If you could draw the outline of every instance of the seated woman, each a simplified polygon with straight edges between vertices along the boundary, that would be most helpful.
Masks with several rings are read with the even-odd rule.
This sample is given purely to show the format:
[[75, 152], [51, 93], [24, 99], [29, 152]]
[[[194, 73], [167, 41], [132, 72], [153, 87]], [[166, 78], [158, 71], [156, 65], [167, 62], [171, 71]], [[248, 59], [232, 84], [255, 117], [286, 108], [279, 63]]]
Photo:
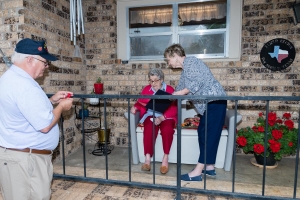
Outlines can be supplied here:
[[[164, 154], [162, 162], [162, 166], [160, 168], [160, 172], [165, 175], [168, 171], [168, 157], [172, 143], [173, 139], [175, 125], [177, 122], [177, 101], [173, 101], [169, 107], [162, 113], [155, 112], [154, 114], [155, 118], [153, 119], [153, 109], [147, 109], [146, 106], [150, 99], [141, 98], [137, 100], [137, 101], [131, 109], [131, 113], [135, 114], [138, 109], [140, 112], [140, 123], [144, 124], [143, 140], [144, 146], [145, 163], [141, 166], [143, 171], [150, 171], [151, 167], [150, 165], [154, 150], [153, 149], [153, 140], [152, 136], [153, 124], [154, 122], [154, 127], [155, 141], [157, 137], [159, 129], [161, 134], [163, 146]], [[164, 82], [164, 75], [161, 69], [154, 68], [149, 71], [148, 75], [149, 81], [149, 85], [145, 86], [142, 91], [140, 95], [154, 95], [158, 90], [162, 90], [166, 92], [171, 94], [174, 92], [174, 88]]]

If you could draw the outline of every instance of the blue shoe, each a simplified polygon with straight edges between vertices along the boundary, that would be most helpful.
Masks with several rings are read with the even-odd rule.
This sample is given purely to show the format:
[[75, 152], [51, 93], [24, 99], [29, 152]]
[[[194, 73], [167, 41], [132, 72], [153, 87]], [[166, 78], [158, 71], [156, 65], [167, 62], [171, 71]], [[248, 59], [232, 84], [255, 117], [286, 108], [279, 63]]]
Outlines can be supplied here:
[[[206, 174], [208, 176], [212, 177], [216, 177], [216, 173], [215, 170], [206, 170]], [[204, 174], [205, 172], [205, 170], [202, 170], [202, 174]]]
[[202, 176], [201, 175], [193, 177], [189, 177], [189, 175], [187, 174], [183, 174], [185, 175], [181, 175], [181, 181], [198, 181], [198, 182], [202, 181]]

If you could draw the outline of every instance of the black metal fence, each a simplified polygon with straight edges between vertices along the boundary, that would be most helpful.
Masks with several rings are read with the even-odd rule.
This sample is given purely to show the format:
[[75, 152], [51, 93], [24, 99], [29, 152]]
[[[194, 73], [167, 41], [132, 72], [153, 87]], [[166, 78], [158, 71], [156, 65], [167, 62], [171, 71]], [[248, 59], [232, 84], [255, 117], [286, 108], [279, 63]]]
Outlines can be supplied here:
[[[298, 137], [297, 150], [295, 158], [295, 166], [294, 170], [295, 174], [293, 182], [293, 193], [290, 197], [270, 196], [265, 195], [266, 181], [266, 165], [264, 165], [263, 170], [261, 194], [260, 195], [254, 194], [249, 194], [237, 192], [235, 191], [236, 177], [236, 150], [233, 151], [232, 174], [231, 191], [211, 190], [207, 189], [206, 180], [206, 176], [204, 176], [203, 182], [203, 188], [194, 188], [182, 187], [180, 178], [181, 172], [181, 127], [182, 128], [180, 123], [177, 124], [177, 150], [177, 172], [176, 185], [172, 185], [156, 184], [156, 178], [153, 171], [153, 181], [151, 184], [147, 183], [137, 182], [132, 181], [131, 165], [132, 167], [131, 158], [131, 142], [128, 143], [128, 181], [114, 180], [110, 179], [108, 175], [108, 162], [109, 156], [105, 154], [106, 166], [106, 178], [99, 178], [87, 177], [86, 172], [86, 164], [84, 128], [82, 126], [83, 150], [83, 176], [66, 175], [65, 165], [64, 144], [64, 137], [61, 138], [63, 166], [63, 170], [61, 174], [54, 174], [54, 178], [78, 181], [92, 182], [106, 184], [112, 184], [161, 190], [168, 190], [176, 192], [176, 199], [181, 199], [182, 193], [194, 193], [206, 195], [212, 195], [233, 198], [256, 199], [297, 199], [298, 170], [299, 156], [299, 147], [300, 129], [298, 129]], [[294, 102], [294, 105], [298, 105], [298, 124], [298, 128], [300, 123], [299, 106], [300, 97], [284, 96], [246, 96], [242, 97], [236, 96], [188, 96], [188, 99], [197, 99], [202, 100], [207, 104], [209, 100], [229, 100], [231, 108], [235, 110], [235, 117], [237, 114], [237, 110], [241, 109], [248, 109], [239, 102], [247, 101], [260, 102], [265, 105], [259, 107], [259, 109], [263, 108], [267, 114], [270, 109], [270, 102], [280, 101], [282, 106], [286, 102]], [[171, 95], [153, 96], [127, 95], [79, 95], [75, 94], [73, 98], [78, 98], [83, 108], [84, 104], [84, 100], [88, 98], [99, 98], [103, 109], [104, 127], [105, 131], [107, 128], [107, 123], [106, 119], [107, 111], [107, 103], [115, 100], [127, 102], [127, 108], [129, 114], [131, 106], [131, 101], [138, 98], [161, 99], [170, 99], [177, 100], [178, 112], [178, 122], [182, 122], [181, 115], [181, 101], [187, 99], [187, 96], [175, 96]], [[63, 119], [61, 119], [60, 128], [63, 136]], [[130, 123], [128, 118], [128, 131], [130, 134]], [[128, 141], [131, 141], [131, 135], [128, 133]], [[105, 145], [107, 145], [107, 139], [105, 136]], [[265, 134], [265, 139], [267, 136], [265, 132]], [[52, 94], [48, 94], [50, 97]]]

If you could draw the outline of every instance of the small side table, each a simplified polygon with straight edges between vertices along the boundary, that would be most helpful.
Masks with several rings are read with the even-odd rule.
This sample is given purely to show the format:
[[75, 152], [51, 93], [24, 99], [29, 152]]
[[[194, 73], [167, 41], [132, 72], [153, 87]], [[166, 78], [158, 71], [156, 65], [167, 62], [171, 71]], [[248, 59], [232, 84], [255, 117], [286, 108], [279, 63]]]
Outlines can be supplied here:
[[[99, 108], [99, 116], [98, 113], [96, 114], [89, 115], [89, 117], [83, 117], [85, 118], [80, 117], [79, 112], [81, 105], [76, 105], [75, 103], [75, 116], [76, 114], [75, 121], [75, 125], [77, 129], [81, 130], [84, 135], [89, 137], [96, 132], [98, 133], [98, 140], [95, 145], [93, 150], [88, 149], [88, 152], [92, 154], [98, 156], [109, 155], [114, 148], [115, 147], [111, 144], [110, 143], [109, 139], [110, 133], [110, 129], [101, 129], [101, 114], [100, 103], [98, 104]], [[106, 143], [105, 141], [105, 131], [106, 133], [107, 141]], [[93, 104], [92, 106], [98, 106], [94, 104]]]

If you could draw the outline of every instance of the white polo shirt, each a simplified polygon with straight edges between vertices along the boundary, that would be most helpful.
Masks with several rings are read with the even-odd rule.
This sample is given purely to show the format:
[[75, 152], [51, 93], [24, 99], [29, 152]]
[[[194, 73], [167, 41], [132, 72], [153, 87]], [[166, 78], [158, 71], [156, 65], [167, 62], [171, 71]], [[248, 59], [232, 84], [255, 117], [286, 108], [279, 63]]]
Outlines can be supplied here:
[[53, 107], [47, 96], [38, 83], [26, 72], [20, 68], [14, 65], [12, 65], [0, 78], [0, 146], [8, 148], [16, 148], [21, 149], [25, 148], [53, 150], [57, 147], [59, 139], [59, 129], [57, 124], [46, 134], [39, 131], [47, 127], [51, 124], [54, 116], [52, 112]]

